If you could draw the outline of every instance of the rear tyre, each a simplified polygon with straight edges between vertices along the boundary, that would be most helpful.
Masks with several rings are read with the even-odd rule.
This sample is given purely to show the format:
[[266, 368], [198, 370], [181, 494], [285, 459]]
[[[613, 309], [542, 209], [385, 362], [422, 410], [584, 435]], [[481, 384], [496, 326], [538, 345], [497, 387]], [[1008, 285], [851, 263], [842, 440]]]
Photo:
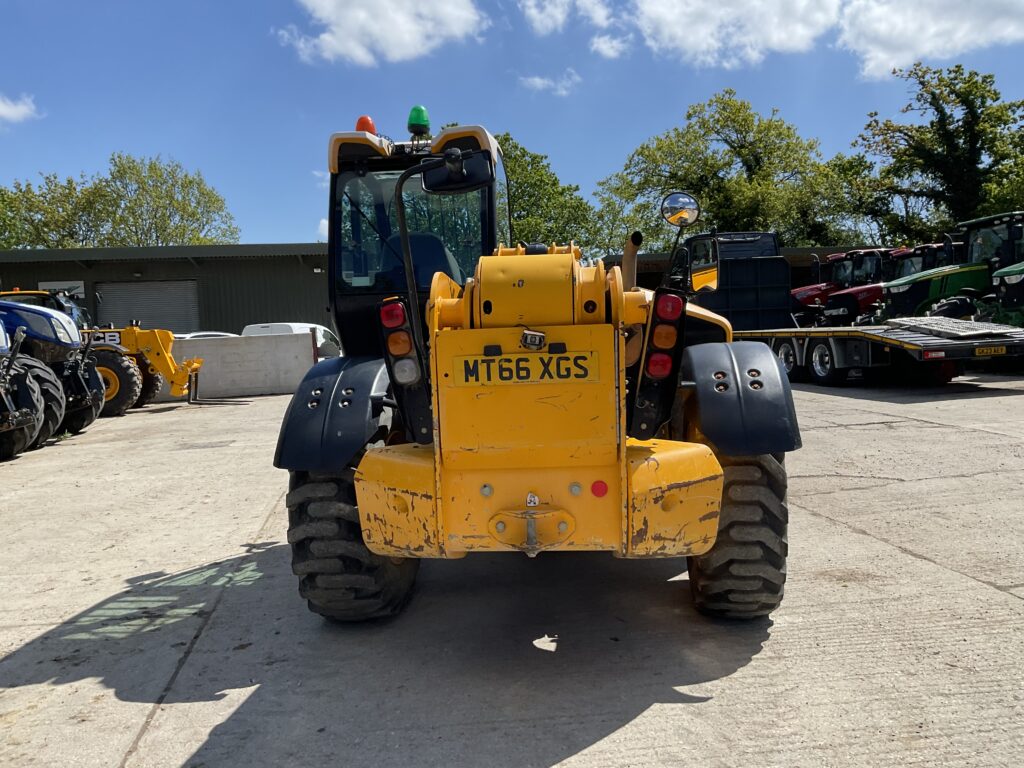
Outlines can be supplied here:
[[718, 536], [712, 549], [704, 555], [689, 558], [690, 585], [696, 608], [704, 614], [726, 618], [749, 619], [767, 615], [781, 604], [786, 578], [788, 509], [786, 503], [787, 479], [783, 454], [748, 457], [720, 458], [725, 476]]
[[847, 380], [848, 370], [837, 368], [831, 346], [825, 341], [818, 341], [812, 344], [809, 354], [807, 365], [807, 370], [812, 382], [820, 385], [829, 386], [837, 385]]
[[92, 404], [66, 415], [60, 429], [77, 435], [97, 420], [104, 404], [105, 385], [93, 361], [87, 361], [83, 370], [83, 376], [92, 397]]
[[29, 444], [25, 450], [33, 450], [42, 446], [56, 433], [65, 415], [66, 403], [65, 395], [60, 380], [51, 368], [35, 358], [19, 356], [18, 361], [35, 381], [39, 388], [43, 402], [43, 421], [37, 436]]
[[151, 369], [149, 363], [144, 356], [140, 355], [135, 357], [136, 364], [140, 371], [142, 379], [142, 384], [139, 396], [132, 406], [134, 408], [141, 408], [153, 401], [163, 386], [164, 382], [164, 377], [159, 373]]
[[102, 417], [122, 416], [138, 399], [142, 388], [142, 375], [137, 364], [133, 358], [113, 350], [101, 349], [93, 353], [96, 360], [96, 366], [105, 387], [105, 400], [101, 412]]
[[371, 552], [363, 542], [354, 487], [354, 470], [350, 468], [338, 476], [323, 476], [294, 471], [290, 475], [290, 490], [286, 501], [289, 513], [288, 541], [292, 549], [292, 570], [299, 578], [299, 594], [306, 599], [310, 610], [334, 621], [353, 622], [388, 617], [399, 613], [409, 600], [419, 565], [418, 559], [398, 559], [379, 556]]
[[11, 459], [24, 451], [35, 440], [44, 421], [44, 403], [40, 389], [34, 378], [17, 362], [12, 370], [11, 382], [14, 386], [10, 394], [16, 409], [28, 408], [35, 418], [32, 424], [24, 428], [0, 432], [0, 461]]

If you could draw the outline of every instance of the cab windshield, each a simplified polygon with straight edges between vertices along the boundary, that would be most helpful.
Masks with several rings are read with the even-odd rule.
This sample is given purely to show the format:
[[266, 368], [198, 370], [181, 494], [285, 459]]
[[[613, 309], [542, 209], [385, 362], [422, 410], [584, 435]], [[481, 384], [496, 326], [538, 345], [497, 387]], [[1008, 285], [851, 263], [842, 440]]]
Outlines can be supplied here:
[[968, 258], [970, 263], [978, 263], [987, 262], [1000, 257], [1003, 249], [1003, 243], [1009, 239], [1009, 229], [1007, 225], [982, 228], [971, 233], [968, 245]]
[[853, 264], [851, 260], [844, 260], [833, 263], [832, 272], [832, 281], [842, 285], [849, 285], [853, 274]]
[[881, 256], [874, 253], [864, 254], [857, 257], [855, 266], [853, 272], [853, 278], [856, 283], [861, 284], [873, 283], [879, 281], [881, 274]]
[[[375, 293], [405, 290], [406, 284], [394, 191], [402, 169], [368, 172], [342, 171], [335, 181], [334, 249], [337, 279], [345, 284], [346, 290], [361, 289]], [[403, 186], [403, 197], [418, 288], [428, 289], [434, 274], [440, 270], [461, 285], [474, 273], [475, 266], [485, 247], [485, 229], [488, 218], [486, 188], [465, 194], [441, 195], [424, 193], [419, 177], [413, 176]]]
[[923, 256], [913, 256], [905, 258], [900, 261], [896, 276], [898, 278], [907, 277], [916, 274], [922, 270]]

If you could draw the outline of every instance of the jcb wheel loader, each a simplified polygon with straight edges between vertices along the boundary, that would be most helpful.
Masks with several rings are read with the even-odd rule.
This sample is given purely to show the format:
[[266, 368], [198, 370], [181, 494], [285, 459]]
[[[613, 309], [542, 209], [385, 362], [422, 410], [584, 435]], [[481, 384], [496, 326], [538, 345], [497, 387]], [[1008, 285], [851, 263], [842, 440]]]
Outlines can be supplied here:
[[203, 362], [202, 358], [188, 359], [178, 363], [172, 355], [173, 333], [167, 330], [140, 328], [137, 324], [124, 328], [93, 329], [90, 314], [64, 290], [23, 290], [16, 288], [10, 291], [0, 291], [0, 300], [51, 308], [69, 316], [84, 336], [91, 338], [91, 347], [99, 375], [105, 386], [105, 396], [101, 414], [105, 417], [124, 415], [130, 408], [140, 408], [150, 403], [160, 392], [165, 382], [169, 382], [172, 396], [179, 397], [187, 395]]
[[[705, 613], [743, 618], [767, 615], [781, 603], [786, 574], [787, 520], [784, 454], [801, 446], [789, 384], [770, 348], [759, 342], [732, 342], [729, 322], [689, 301], [697, 291], [716, 289], [717, 258], [694, 265], [680, 247], [659, 289], [634, 288], [639, 232], [628, 243], [622, 269], [585, 260], [576, 245], [502, 245], [510, 240], [501, 153], [493, 137], [481, 126], [449, 126], [431, 141], [415, 110], [410, 120], [411, 142], [396, 143], [380, 136], [365, 117], [354, 132], [336, 134], [329, 140], [331, 304], [347, 356], [320, 362], [308, 372], [290, 403], [279, 437], [275, 465], [290, 470], [288, 539], [300, 593], [313, 611], [335, 620], [358, 621], [396, 614], [409, 599], [421, 558], [458, 558], [478, 552], [544, 553], [601, 550], [623, 558], [687, 557], [694, 603]], [[697, 220], [700, 206], [688, 193], [668, 194], [661, 213], [681, 230]]]

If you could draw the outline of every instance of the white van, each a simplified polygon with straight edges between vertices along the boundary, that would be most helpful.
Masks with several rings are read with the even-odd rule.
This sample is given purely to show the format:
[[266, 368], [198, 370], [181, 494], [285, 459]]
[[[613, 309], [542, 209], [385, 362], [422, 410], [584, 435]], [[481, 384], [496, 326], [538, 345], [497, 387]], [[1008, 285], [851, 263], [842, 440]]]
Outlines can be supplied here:
[[321, 325], [307, 323], [289, 322], [278, 322], [274, 323], [251, 324], [244, 327], [241, 336], [278, 335], [296, 334], [303, 333], [308, 335], [311, 331], [315, 332], [317, 352], [320, 357], [336, 357], [342, 354], [340, 340], [333, 331]]

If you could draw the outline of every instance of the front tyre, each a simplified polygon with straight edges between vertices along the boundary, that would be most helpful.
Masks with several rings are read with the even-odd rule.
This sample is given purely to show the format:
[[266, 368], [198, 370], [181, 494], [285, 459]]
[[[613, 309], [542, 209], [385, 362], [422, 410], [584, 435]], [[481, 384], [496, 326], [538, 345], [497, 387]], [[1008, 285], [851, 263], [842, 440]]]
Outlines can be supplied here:
[[138, 399], [142, 389], [142, 375], [133, 357], [108, 349], [100, 349], [93, 352], [96, 362], [96, 366], [105, 388], [105, 400], [101, 413], [102, 417], [122, 416]]
[[33, 422], [26, 427], [0, 432], [0, 461], [8, 460], [23, 452], [33, 443], [44, 423], [44, 401], [39, 386], [35, 380], [21, 364], [16, 361], [12, 370], [11, 383], [15, 386], [9, 393], [16, 409], [28, 409], [33, 417]]
[[720, 617], [748, 619], [769, 615], [782, 601], [786, 578], [788, 509], [786, 504], [787, 478], [783, 454], [767, 455], [750, 457], [720, 457], [725, 476], [718, 536], [712, 549], [704, 555], [689, 558], [690, 585], [695, 605], [702, 613]]
[[305, 472], [290, 472], [290, 490], [286, 502], [289, 513], [288, 541], [292, 549], [292, 570], [299, 578], [299, 591], [312, 611], [334, 621], [355, 622], [392, 616], [400, 612], [410, 598], [420, 560], [382, 557], [371, 552], [363, 542], [354, 487], [354, 470], [350, 468], [337, 476], [312, 475]]
[[60, 380], [51, 368], [35, 358], [20, 355], [17, 362], [34, 378], [42, 396], [43, 404], [43, 419], [42, 424], [34, 440], [29, 443], [26, 450], [33, 450], [43, 446], [54, 434], [58, 434], [58, 428], [64, 417], [66, 409], [66, 400], [64, 390]]
[[97, 420], [104, 406], [105, 385], [94, 361], [90, 359], [85, 362], [83, 370], [83, 376], [90, 395], [90, 403], [70, 413], [66, 414], [60, 430], [75, 434], [79, 434]]

